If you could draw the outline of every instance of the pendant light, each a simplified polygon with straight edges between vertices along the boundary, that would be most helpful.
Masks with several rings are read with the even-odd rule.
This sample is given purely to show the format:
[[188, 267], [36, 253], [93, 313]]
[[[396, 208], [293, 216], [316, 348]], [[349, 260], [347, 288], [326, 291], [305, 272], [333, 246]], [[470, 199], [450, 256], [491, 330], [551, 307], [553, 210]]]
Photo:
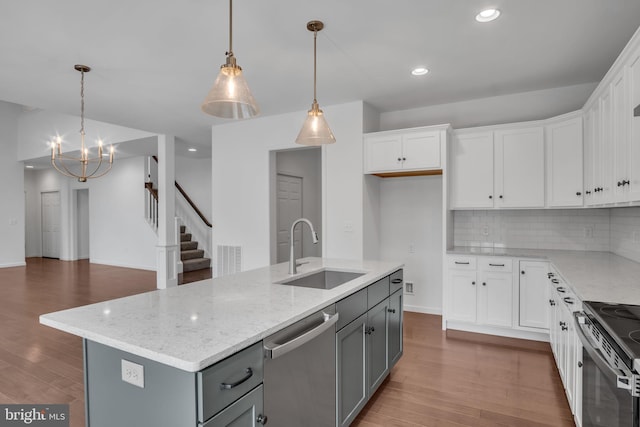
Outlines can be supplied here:
[[302, 145], [314, 146], [335, 143], [336, 140], [324, 116], [323, 112], [319, 107], [316, 95], [317, 57], [317, 33], [323, 29], [324, 25], [321, 21], [311, 21], [307, 23], [307, 30], [314, 32], [314, 99], [310, 110], [299, 134], [295, 142]]
[[[90, 157], [89, 151], [85, 146], [84, 111], [84, 75], [92, 69], [85, 65], [75, 65], [73, 68], [81, 73], [81, 122], [80, 137], [81, 141], [80, 156], [76, 157], [63, 153], [61, 147], [62, 142], [60, 137], [51, 143], [51, 164], [60, 173], [68, 177], [76, 178], [80, 182], [86, 182], [88, 179], [101, 177], [110, 171], [112, 167], [114, 155], [114, 149], [112, 144], [108, 157], [108, 164], [106, 168], [102, 168], [103, 162], [103, 152], [102, 141], [98, 139], [98, 153], [96, 157]], [[95, 168], [89, 172], [88, 169], [90, 164], [95, 164]], [[76, 166], [72, 166], [75, 162]]]
[[259, 108], [251, 93], [247, 83], [243, 76], [242, 69], [237, 63], [232, 48], [232, 0], [229, 0], [229, 49], [226, 53], [226, 63], [222, 65], [220, 71], [214, 84], [201, 106], [202, 111], [210, 115], [223, 118], [236, 119], [250, 118], [259, 114]]

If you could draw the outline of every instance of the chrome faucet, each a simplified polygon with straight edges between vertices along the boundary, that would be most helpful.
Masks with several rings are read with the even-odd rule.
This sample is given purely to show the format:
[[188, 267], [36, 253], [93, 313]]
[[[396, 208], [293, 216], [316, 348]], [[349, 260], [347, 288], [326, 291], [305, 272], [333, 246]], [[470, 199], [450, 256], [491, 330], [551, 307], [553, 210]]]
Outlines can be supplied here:
[[290, 249], [289, 270], [289, 274], [292, 275], [297, 273], [297, 268], [294, 247], [294, 232], [295, 226], [299, 223], [304, 222], [309, 226], [314, 244], [317, 244], [319, 240], [317, 234], [314, 229], [313, 225], [307, 218], [301, 218], [294, 221], [291, 227], [290, 236]]

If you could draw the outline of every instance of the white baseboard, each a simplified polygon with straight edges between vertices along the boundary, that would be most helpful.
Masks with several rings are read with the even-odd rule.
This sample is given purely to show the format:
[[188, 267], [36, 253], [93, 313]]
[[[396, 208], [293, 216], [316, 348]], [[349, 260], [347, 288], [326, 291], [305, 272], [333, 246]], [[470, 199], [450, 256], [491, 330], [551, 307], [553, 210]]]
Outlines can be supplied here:
[[26, 266], [26, 262], [18, 262], [16, 263], [8, 263], [0, 264], [0, 268], [20, 267]]
[[155, 271], [157, 270], [155, 266], [151, 267], [152, 266], [131, 265], [131, 264], [120, 263], [116, 263], [109, 261], [102, 260], [96, 259], [90, 259], [90, 263], [93, 264], [99, 264], [112, 266], [126, 268], [137, 269], [151, 271]]
[[404, 305], [403, 308], [404, 311], [414, 312], [426, 314], [441, 315], [442, 315], [442, 309], [440, 308], [434, 308], [418, 306], [406, 305]]
[[548, 332], [536, 332], [527, 330], [504, 328], [472, 324], [448, 320], [446, 323], [446, 328], [462, 331], [477, 333], [514, 338], [515, 338], [545, 342], [549, 342], [549, 336]]

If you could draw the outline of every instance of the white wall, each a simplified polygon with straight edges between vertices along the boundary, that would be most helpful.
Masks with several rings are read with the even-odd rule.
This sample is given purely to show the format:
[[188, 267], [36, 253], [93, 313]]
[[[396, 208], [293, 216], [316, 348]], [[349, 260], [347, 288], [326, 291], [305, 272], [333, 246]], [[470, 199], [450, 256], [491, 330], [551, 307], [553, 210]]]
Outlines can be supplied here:
[[[319, 236], [322, 236], [322, 188], [321, 151], [318, 147], [314, 149], [299, 149], [282, 151], [276, 152], [276, 165], [277, 173], [294, 176], [301, 177], [303, 186], [302, 191], [302, 216], [310, 220]], [[314, 245], [308, 233], [308, 230], [302, 230], [302, 256], [322, 256], [322, 240]], [[276, 240], [276, 235], [272, 235], [272, 240]], [[271, 256], [272, 262], [275, 257]]]
[[632, 208], [623, 208], [611, 209], [611, 216], [610, 214], [611, 223], [610, 250], [615, 253], [640, 263], [640, 207], [634, 207]]
[[380, 114], [380, 130], [398, 129], [446, 123], [451, 124], [454, 129], [544, 119], [580, 109], [596, 87], [598, 82], [571, 86], [492, 97], [431, 106], [407, 110], [388, 112]]
[[[50, 143], [57, 135], [63, 138], [63, 152], [79, 150], [80, 146], [79, 128], [80, 124], [80, 117], [41, 110], [33, 110], [31, 111], [22, 111], [17, 121], [18, 125], [18, 160], [29, 160], [51, 155]], [[113, 144], [157, 135], [148, 132], [97, 121], [85, 119], [86, 138], [85, 142], [88, 147], [97, 147], [97, 139], [101, 138], [104, 144]]]
[[[266, 117], [214, 126], [212, 131], [213, 209], [214, 227], [213, 232], [214, 250], [217, 245], [240, 245], [243, 249], [243, 270], [269, 265], [270, 259], [270, 175], [270, 151], [299, 147], [294, 141], [306, 116], [306, 110], [293, 113]], [[361, 259], [363, 255], [362, 240], [362, 144], [363, 102], [358, 102], [322, 107], [337, 140], [335, 144], [322, 147], [322, 193], [323, 215], [322, 226], [323, 256], [338, 258]]]
[[74, 251], [78, 239], [76, 223], [77, 189], [88, 189], [89, 203], [89, 259], [94, 263], [153, 270], [156, 268], [156, 245], [157, 237], [144, 218], [144, 157], [138, 157], [119, 160], [108, 174], [98, 179], [82, 183], [63, 176], [51, 168], [25, 172], [27, 200], [27, 256], [42, 256], [41, 235], [41, 216], [40, 193], [48, 191], [61, 191], [61, 260], [74, 260], [81, 256], [81, 251]]
[[0, 258], [0, 267], [19, 266], [25, 264], [25, 205], [24, 182], [24, 165], [17, 161], [17, 152], [18, 130], [17, 121], [22, 108], [11, 103], [0, 102], [0, 148], [3, 152], [0, 156], [0, 183], [2, 183], [2, 207], [0, 211]]
[[405, 262], [404, 275], [405, 282], [414, 282], [414, 294], [405, 293], [405, 310], [437, 314], [442, 312], [442, 251], [443, 221], [442, 176], [423, 176], [402, 178], [380, 179], [380, 256], [382, 260]]

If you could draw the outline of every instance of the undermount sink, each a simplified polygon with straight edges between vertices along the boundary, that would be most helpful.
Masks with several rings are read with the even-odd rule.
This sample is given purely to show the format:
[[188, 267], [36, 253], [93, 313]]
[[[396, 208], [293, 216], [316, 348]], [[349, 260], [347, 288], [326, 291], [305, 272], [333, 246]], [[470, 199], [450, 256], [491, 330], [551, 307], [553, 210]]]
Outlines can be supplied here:
[[366, 273], [359, 273], [329, 270], [324, 270], [307, 276], [281, 282], [278, 284], [320, 289], [332, 289], [347, 282], [355, 279], [365, 274]]

